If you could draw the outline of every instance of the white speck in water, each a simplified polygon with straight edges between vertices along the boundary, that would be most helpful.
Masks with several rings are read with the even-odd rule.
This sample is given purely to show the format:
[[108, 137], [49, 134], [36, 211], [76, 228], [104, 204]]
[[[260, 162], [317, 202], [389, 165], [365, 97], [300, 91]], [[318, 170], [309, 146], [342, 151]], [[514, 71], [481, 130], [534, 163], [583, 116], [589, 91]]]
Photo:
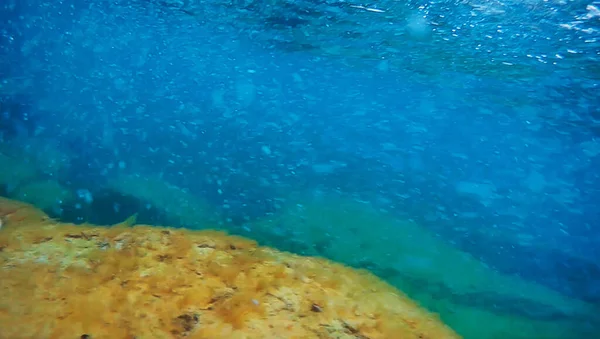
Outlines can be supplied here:
[[262, 152], [267, 155], [271, 155], [271, 150], [268, 146], [264, 145], [261, 148]]

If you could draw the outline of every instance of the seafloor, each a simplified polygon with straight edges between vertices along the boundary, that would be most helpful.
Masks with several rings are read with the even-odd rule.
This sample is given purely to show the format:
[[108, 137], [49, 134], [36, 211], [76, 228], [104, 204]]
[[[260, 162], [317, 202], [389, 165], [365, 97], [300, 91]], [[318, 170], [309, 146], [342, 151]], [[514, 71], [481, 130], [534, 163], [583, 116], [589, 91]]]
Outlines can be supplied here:
[[[45, 143], [44, 148], [28, 155], [9, 148], [0, 153], [0, 184], [11, 199], [0, 202], [0, 233], [0, 338], [178, 338], [440, 338], [507, 339], [518, 338], [561, 339], [590, 337], [590, 320], [600, 313], [597, 306], [566, 296], [539, 284], [493, 270], [477, 258], [452, 246], [429, 230], [413, 222], [400, 220], [366, 204], [334, 194], [293, 193], [277, 211], [240, 226], [221, 222], [220, 213], [206, 201], [160, 179], [125, 173], [112, 179], [109, 186], [113, 196], [137, 201], [139, 208], [138, 222], [145, 222], [158, 214], [165, 225], [184, 226], [193, 230], [135, 225], [134, 217], [113, 227], [67, 224], [52, 220], [44, 212], [16, 201], [26, 201], [47, 212], [64, 207], [63, 215], [69, 215], [68, 208], [76, 205], [77, 192], [53, 178], [61, 177], [60, 152]], [[80, 206], [85, 220], [103, 219], [88, 207]], [[248, 237], [252, 240], [210, 230], [217, 229]]]

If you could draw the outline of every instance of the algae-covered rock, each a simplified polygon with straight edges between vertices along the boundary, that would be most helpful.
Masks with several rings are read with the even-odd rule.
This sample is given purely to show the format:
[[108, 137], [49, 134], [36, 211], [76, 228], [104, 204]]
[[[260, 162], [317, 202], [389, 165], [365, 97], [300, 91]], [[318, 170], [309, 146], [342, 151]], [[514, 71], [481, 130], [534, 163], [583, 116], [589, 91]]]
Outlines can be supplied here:
[[109, 183], [110, 187], [117, 192], [124, 195], [132, 196], [153, 206], [165, 214], [170, 223], [179, 226], [185, 226], [190, 228], [199, 229], [210, 227], [218, 222], [219, 218], [214, 208], [207, 202], [201, 198], [191, 194], [184, 189], [172, 185], [157, 177], [144, 177], [137, 175], [121, 175]]
[[289, 200], [289, 204], [278, 213], [252, 225], [255, 234], [266, 234], [263, 239], [275, 239], [285, 247], [297, 248], [297, 244], [304, 244], [316, 254], [357, 267], [367, 267], [390, 282], [426, 307], [437, 313], [465, 338], [483, 339], [490, 338], [578, 338], [587, 331], [586, 324], [596, 318], [598, 308], [584, 302], [563, 295], [541, 285], [495, 271], [473, 256], [457, 249], [426, 229], [412, 222], [398, 220], [389, 214], [375, 209], [368, 204], [331, 196], [317, 198], [300, 196]]
[[0, 338], [34, 338], [265, 338], [419, 338], [442, 339], [459, 337], [436, 317], [422, 309], [400, 292], [366, 272], [356, 270], [322, 259], [299, 256], [256, 245], [254, 241], [213, 231], [190, 231], [160, 227], [117, 225], [110, 227], [64, 224], [49, 220], [44, 214], [30, 206], [0, 198], [0, 266]]

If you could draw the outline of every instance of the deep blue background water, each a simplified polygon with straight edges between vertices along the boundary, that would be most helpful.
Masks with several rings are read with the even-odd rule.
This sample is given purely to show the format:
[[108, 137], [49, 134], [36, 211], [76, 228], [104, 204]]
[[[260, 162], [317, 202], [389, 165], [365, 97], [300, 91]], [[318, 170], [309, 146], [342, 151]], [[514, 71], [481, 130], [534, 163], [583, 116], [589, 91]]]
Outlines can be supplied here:
[[[412, 38], [402, 35], [405, 49], [378, 57], [361, 58], [349, 53], [334, 57], [313, 48], [291, 48], [289, 27], [282, 28], [265, 21], [242, 21], [233, 9], [204, 9], [208, 15], [196, 16], [150, 1], [116, 2], [22, 2], [3, 4], [1, 52], [3, 111], [2, 121], [3, 141], [15, 140], [23, 144], [34, 137], [51, 140], [70, 155], [68, 171], [57, 179], [75, 190], [101, 191], [108, 180], [125, 171], [156, 175], [220, 206], [228, 204], [232, 219], [257, 218], [277, 208], [279, 200], [292, 190], [340, 191], [420, 223], [499, 270], [520, 275], [581, 299], [600, 302], [599, 230], [600, 160], [598, 85], [598, 17], [580, 19], [591, 12], [584, 2], [553, 3], [521, 2], [502, 7], [506, 13], [470, 18], [473, 9], [451, 3], [432, 3], [426, 25], [413, 30], [435, 31]], [[426, 44], [432, 49], [456, 35], [458, 40], [436, 58], [426, 55]], [[356, 44], [376, 54], [383, 48], [357, 39]], [[494, 60], [503, 55], [523, 71], [518, 71]], [[349, 41], [333, 36], [324, 43], [347, 45]], [[475, 27], [463, 36], [455, 31], [457, 27]], [[407, 2], [407, 11], [415, 12], [420, 4]], [[369, 30], [368, 19], [353, 23]], [[446, 13], [446, 26], [439, 24], [439, 13]], [[478, 72], [479, 63], [491, 70]]]

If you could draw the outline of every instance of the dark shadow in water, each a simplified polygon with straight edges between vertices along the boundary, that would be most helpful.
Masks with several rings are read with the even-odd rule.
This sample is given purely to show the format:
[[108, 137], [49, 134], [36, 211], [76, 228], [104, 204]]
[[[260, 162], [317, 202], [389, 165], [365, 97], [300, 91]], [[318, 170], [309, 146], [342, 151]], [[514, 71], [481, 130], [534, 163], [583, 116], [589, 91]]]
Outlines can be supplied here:
[[63, 204], [62, 214], [58, 215], [55, 211], [45, 211], [51, 216], [59, 219], [64, 222], [70, 222], [79, 224], [85, 222], [100, 225], [111, 225], [123, 222], [132, 215], [137, 214], [136, 220], [136, 224], [162, 225], [168, 225], [166, 217], [160, 210], [134, 197], [128, 196], [109, 190], [103, 190], [93, 194], [93, 201], [88, 204], [80, 202], [74, 202]]

